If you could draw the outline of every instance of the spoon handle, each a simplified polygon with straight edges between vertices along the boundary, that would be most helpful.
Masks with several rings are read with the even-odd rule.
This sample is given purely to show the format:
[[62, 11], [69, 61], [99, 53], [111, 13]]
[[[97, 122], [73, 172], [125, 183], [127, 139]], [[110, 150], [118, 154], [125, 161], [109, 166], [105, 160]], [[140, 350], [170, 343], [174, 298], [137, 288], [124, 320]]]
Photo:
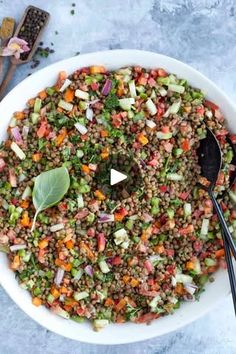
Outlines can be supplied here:
[[4, 94], [5, 91], [8, 85], [12, 78], [17, 66], [16, 65], [16, 64], [11, 63], [6, 75], [3, 80], [1, 85], [0, 86], [0, 101], [3, 98]]
[[224, 218], [223, 212], [212, 191], [209, 191], [209, 195], [211, 199], [216, 212], [222, 228], [224, 234], [229, 246], [234, 257], [236, 260], [236, 247], [232, 238], [232, 236], [230, 232], [226, 222]]
[[231, 291], [233, 302], [235, 314], [236, 317], [236, 281], [234, 269], [233, 262], [231, 255], [230, 248], [226, 239], [224, 232], [222, 232], [222, 236], [224, 243], [225, 254], [225, 258], [227, 266], [228, 273], [231, 290]]

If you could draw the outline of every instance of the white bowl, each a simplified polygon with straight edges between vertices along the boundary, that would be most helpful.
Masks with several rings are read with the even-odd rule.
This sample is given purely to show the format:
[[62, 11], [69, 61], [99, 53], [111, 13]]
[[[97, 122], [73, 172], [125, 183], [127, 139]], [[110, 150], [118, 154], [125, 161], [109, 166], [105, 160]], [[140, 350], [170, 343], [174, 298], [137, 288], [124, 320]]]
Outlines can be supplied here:
[[[0, 254], [1, 269], [0, 274], [0, 283], [17, 305], [37, 322], [48, 329], [68, 338], [85, 342], [100, 344], [118, 344], [129, 343], [144, 340], [171, 332], [195, 320], [207, 312], [228, 294], [230, 290], [226, 271], [218, 271], [215, 275], [215, 282], [206, 286], [206, 291], [202, 294], [199, 302], [185, 303], [172, 315], [153, 321], [152, 325], [125, 323], [127, 324], [112, 324], [99, 332], [94, 332], [90, 323], [78, 324], [72, 321], [65, 320], [53, 314], [43, 306], [38, 308], [32, 305], [30, 296], [28, 292], [20, 288], [14, 274], [8, 267], [7, 259], [4, 254]], [[169, 57], [155, 53], [135, 50], [114, 50], [81, 55], [58, 62], [39, 71], [24, 80], [9, 93], [0, 104], [0, 141], [6, 137], [5, 132], [13, 112], [23, 109], [27, 100], [35, 95], [44, 88], [55, 83], [59, 71], [64, 70], [70, 73], [81, 67], [100, 64], [111, 70], [130, 65], [139, 65], [146, 68], [153, 68], [162, 67], [168, 71], [188, 80], [190, 84], [203, 90], [208, 98], [219, 105], [226, 118], [231, 131], [236, 132], [236, 109], [228, 98], [216, 85], [190, 66]]]

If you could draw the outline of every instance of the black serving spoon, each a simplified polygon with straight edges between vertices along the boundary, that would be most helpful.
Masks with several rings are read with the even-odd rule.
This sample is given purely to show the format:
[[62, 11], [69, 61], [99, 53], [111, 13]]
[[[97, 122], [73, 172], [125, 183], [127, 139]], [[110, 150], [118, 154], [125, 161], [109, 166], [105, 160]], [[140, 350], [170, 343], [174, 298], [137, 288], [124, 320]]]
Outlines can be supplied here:
[[201, 172], [203, 176], [210, 182], [209, 186], [205, 186], [201, 184], [201, 187], [208, 192], [222, 227], [222, 236], [224, 245], [225, 253], [225, 257], [227, 265], [228, 272], [232, 295], [234, 305], [235, 315], [236, 313], [236, 280], [234, 272], [233, 263], [231, 256], [230, 249], [235, 259], [236, 259], [236, 248], [230, 232], [224, 218], [223, 212], [214, 194], [214, 189], [221, 166], [222, 162], [222, 155], [220, 147], [218, 142], [215, 136], [212, 131], [207, 127], [207, 133], [206, 137], [200, 141], [200, 145], [197, 151], [199, 164], [201, 168]]

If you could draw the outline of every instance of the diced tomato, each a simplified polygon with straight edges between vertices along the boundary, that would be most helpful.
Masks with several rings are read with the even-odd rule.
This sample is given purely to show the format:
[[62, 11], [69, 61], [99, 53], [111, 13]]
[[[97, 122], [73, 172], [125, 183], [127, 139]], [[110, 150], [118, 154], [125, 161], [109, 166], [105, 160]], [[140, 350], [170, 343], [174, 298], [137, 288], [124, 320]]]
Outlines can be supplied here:
[[116, 115], [112, 115], [112, 123], [113, 127], [119, 128], [122, 124], [122, 120], [120, 114], [114, 114]]
[[138, 79], [138, 84], [141, 85], [145, 86], [147, 83], [148, 79], [142, 74]]
[[203, 245], [202, 241], [198, 240], [193, 243], [193, 247], [196, 252], [200, 252], [202, 249]]
[[154, 158], [147, 163], [148, 165], [153, 167], [157, 166], [158, 162], [156, 158]]
[[112, 265], [117, 266], [121, 264], [122, 260], [120, 256], [116, 256], [112, 258]]
[[42, 120], [39, 128], [37, 131], [37, 136], [40, 138], [42, 138], [48, 135], [49, 131], [48, 126], [48, 124], [46, 120]]
[[98, 251], [99, 252], [103, 252], [105, 250], [106, 242], [105, 234], [104, 233], [100, 233], [97, 235]]
[[66, 211], [68, 208], [67, 204], [63, 202], [61, 202], [60, 204], [59, 202], [58, 209], [61, 211]]
[[204, 103], [205, 106], [210, 109], [214, 111], [220, 108], [216, 105], [216, 104], [211, 101], [207, 100], [205, 100]]
[[86, 209], [84, 209], [80, 211], [75, 215], [75, 219], [80, 220], [86, 217], [86, 215], [87, 217], [89, 213], [88, 209], [84, 208]]
[[181, 235], [186, 235], [190, 233], [193, 233], [194, 231], [194, 226], [191, 224], [186, 227], [182, 228], [179, 229], [180, 236]]
[[166, 152], [171, 153], [173, 148], [173, 144], [169, 142], [164, 142], [163, 145]]
[[161, 130], [164, 134], [169, 133], [170, 129], [169, 130], [169, 126], [163, 126], [162, 125]]
[[236, 135], [230, 135], [230, 138], [233, 144], [236, 144]]
[[97, 89], [98, 91], [99, 85], [97, 82], [95, 82], [91, 84], [91, 86], [92, 90], [96, 91]]
[[131, 124], [130, 130], [132, 133], [136, 133], [138, 129], [138, 125], [134, 124], [132, 126]]
[[136, 73], [141, 73], [142, 71], [142, 67], [138, 66], [136, 66], [135, 65], [134, 70]]
[[167, 272], [172, 275], [174, 275], [176, 270], [176, 266], [173, 264], [171, 265], [167, 265], [166, 268]]
[[223, 171], [220, 171], [218, 175], [218, 176], [217, 180], [216, 185], [223, 185], [224, 183], [225, 178], [224, 173]]
[[89, 237], [94, 237], [95, 235], [95, 229], [91, 227], [91, 228], [88, 229], [87, 234]]
[[160, 118], [164, 115], [165, 111], [165, 108], [160, 106], [161, 105], [158, 105], [157, 110], [157, 119], [160, 120]]
[[159, 314], [150, 312], [151, 313], [147, 313], [141, 316], [136, 319], [135, 320], [136, 323], [148, 323], [155, 319], [156, 319], [161, 316]]
[[175, 253], [176, 252], [172, 249], [165, 249], [165, 254], [166, 252], [167, 257], [173, 257]]
[[152, 70], [151, 69], [150, 74], [153, 78], [155, 78], [159, 75], [158, 74], [156, 70]]
[[155, 87], [156, 86], [156, 82], [151, 76], [148, 80], [148, 83], [150, 87]]
[[18, 206], [18, 199], [14, 198], [12, 198], [11, 201], [12, 204], [16, 206], [17, 204]]
[[205, 111], [204, 107], [197, 107], [196, 110], [196, 112], [202, 116], [203, 116]]
[[222, 200], [220, 204], [223, 211], [224, 212], [228, 210], [228, 208], [226, 204], [225, 204]]
[[79, 306], [76, 310], [76, 311], [79, 316], [84, 316], [86, 311], [86, 310], [80, 307]]
[[160, 68], [158, 70], [157, 68], [157, 73], [159, 77], [167, 77], [168, 75], [168, 74], [164, 69]]
[[150, 260], [146, 260], [144, 263], [144, 267], [148, 272], [148, 274], [152, 273], [154, 269], [152, 262]]
[[159, 185], [159, 188], [162, 193], [166, 193], [168, 189], [169, 188], [165, 185], [161, 185], [160, 187]]
[[182, 149], [186, 152], [190, 150], [191, 146], [190, 148], [190, 143], [189, 139], [184, 139], [181, 145]]
[[0, 172], [2, 172], [6, 165], [6, 164], [3, 158], [0, 158]]
[[160, 221], [161, 225], [162, 225], [166, 224], [167, 220], [167, 218], [164, 214], [160, 217]]
[[186, 200], [188, 197], [190, 193], [191, 192], [182, 192], [179, 194], [179, 198], [183, 200]]
[[221, 136], [226, 136], [228, 133], [229, 132], [225, 129], [221, 129], [219, 130], [218, 130], [216, 135], [218, 136], [216, 137]]

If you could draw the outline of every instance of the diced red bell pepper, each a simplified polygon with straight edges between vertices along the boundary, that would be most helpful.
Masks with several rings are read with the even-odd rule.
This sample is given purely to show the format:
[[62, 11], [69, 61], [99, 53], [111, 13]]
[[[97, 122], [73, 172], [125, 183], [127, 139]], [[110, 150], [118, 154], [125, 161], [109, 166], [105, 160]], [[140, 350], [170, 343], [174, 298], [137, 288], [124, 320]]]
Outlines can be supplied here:
[[95, 235], [95, 229], [91, 227], [91, 228], [88, 229], [87, 234], [89, 237], [94, 237]]
[[91, 84], [91, 89], [95, 91], [98, 90], [99, 87], [99, 83], [95, 82]]
[[165, 185], [161, 185], [160, 187], [159, 185], [159, 188], [162, 193], [166, 193], [168, 189], [169, 188]]
[[158, 162], [156, 158], [154, 158], [147, 163], [148, 165], [153, 167], [156, 166], [157, 166]]
[[191, 148], [189, 139], [184, 139], [181, 145], [182, 149], [186, 152], [190, 150], [190, 148]]
[[202, 116], [203, 116], [205, 111], [204, 107], [197, 107], [196, 110], [196, 112]]
[[186, 200], [188, 197], [190, 193], [191, 192], [182, 192], [179, 194], [179, 198], [183, 200]]
[[113, 127], [119, 128], [122, 124], [122, 120], [120, 114], [114, 114], [116, 115], [112, 115], [112, 123]]
[[80, 220], [86, 217], [86, 215], [87, 217], [89, 213], [88, 209], [84, 209], [80, 211], [75, 215], [75, 219]]
[[121, 208], [115, 212], [115, 220], [118, 221], [122, 221], [127, 214], [128, 216], [128, 212], [125, 208]]
[[48, 135], [49, 133], [48, 124], [46, 120], [42, 120], [39, 128], [37, 131], [37, 136], [40, 138], [42, 138]]
[[193, 233], [194, 231], [194, 226], [191, 224], [186, 227], [182, 228], [179, 229], [180, 236], [181, 235], [186, 235], [190, 233]]
[[211, 101], [207, 100], [205, 100], [204, 103], [205, 106], [210, 109], [214, 111], [220, 108], [216, 105], [216, 104]]
[[116, 256], [114, 258], [113, 256], [111, 263], [113, 264], [111, 265], [117, 266], [121, 264], [122, 260], [120, 256]]
[[230, 135], [230, 138], [233, 144], [236, 144], [236, 135]]
[[145, 86], [147, 83], [148, 79], [143, 75], [141, 75], [138, 79], [138, 84], [141, 85]]
[[175, 253], [176, 252], [172, 249], [165, 249], [165, 254], [166, 252], [167, 257], [173, 257]]

